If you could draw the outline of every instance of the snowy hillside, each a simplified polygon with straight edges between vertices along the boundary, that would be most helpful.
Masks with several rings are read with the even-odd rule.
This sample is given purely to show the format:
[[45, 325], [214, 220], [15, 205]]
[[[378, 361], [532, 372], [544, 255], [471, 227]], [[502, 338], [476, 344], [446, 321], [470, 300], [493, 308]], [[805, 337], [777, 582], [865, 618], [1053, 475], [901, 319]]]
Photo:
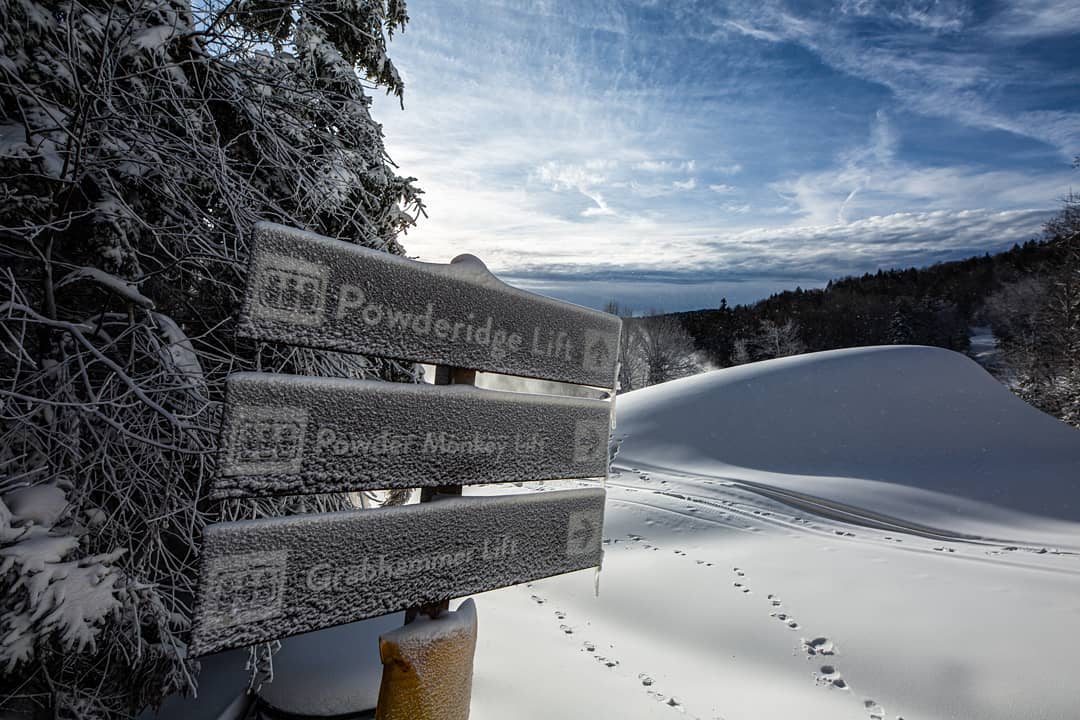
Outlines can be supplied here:
[[1071, 525], [1059, 526], [1056, 521], [1080, 522], [1080, 433], [1023, 403], [970, 359], [956, 353], [928, 347], [876, 347], [804, 355], [731, 368], [649, 388], [619, 398], [617, 437], [625, 438], [618, 464], [658, 468], [765, 485], [772, 489], [797, 492], [954, 533], [1002, 537], [994, 522], [1015, 530], [1007, 539], [1069, 544], [1080, 550], [1080, 541]]
[[[481, 595], [473, 718], [735, 718], [885, 719], [1072, 719], [1078, 715], [1073, 673], [1080, 620], [1080, 433], [1024, 405], [964, 356], [925, 347], [887, 347], [821, 353], [727, 369], [619, 396], [617, 437], [624, 439], [609, 488], [605, 533], [607, 552], [597, 598], [592, 573], [580, 573]], [[521, 492], [513, 488], [485, 488], [476, 492]]]

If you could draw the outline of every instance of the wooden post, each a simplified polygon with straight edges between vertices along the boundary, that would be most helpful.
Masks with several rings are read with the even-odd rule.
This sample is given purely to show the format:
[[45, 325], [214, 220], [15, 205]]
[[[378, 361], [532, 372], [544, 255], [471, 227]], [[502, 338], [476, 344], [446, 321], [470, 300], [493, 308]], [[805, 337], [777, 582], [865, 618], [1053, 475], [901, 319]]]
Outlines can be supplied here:
[[425, 619], [382, 635], [378, 643], [383, 671], [376, 711], [375, 720], [469, 720], [474, 659], [477, 634], [477, 622], [474, 603], [470, 597], [456, 611], [444, 613], [436, 619]]
[[[439, 385], [461, 384], [468, 385], [475, 385], [476, 371], [468, 369], [441, 365], [436, 365], [434, 384]], [[424, 605], [413, 607], [406, 610], [405, 619], [405, 624], [408, 625], [421, 615], [425, 615], [431, 618], [436, 618], [442, 613], [449, 610], [449, 597], [441, 601]], [[420, 503], [431, 502], [438, 495], [462, 495], [462, 485], [444, 485], [446, 486], [425, 487], [421, 489]]]
[[[404, 624], [408, 626], [422, 616], [445, 623], [446, 630], [424, 638], [422, 642], [410, 641], [410, 631], [404, 627], [379, 639], [380, 656], [384, 666], [376, 712], [376, 720], [467, 720], [469, 714], [477, 626], [475, 608], [472, 599], [467, 600], [457, 613], [449, 613], [449, 597], [439, 601], [406, 609]], [[434, 385], [462, 384], [475, 385], [476, 370], [436, 365]], [[421, 488], [420, 503], [430, 502], [440, 495], [462, 495], [461, 484]]]

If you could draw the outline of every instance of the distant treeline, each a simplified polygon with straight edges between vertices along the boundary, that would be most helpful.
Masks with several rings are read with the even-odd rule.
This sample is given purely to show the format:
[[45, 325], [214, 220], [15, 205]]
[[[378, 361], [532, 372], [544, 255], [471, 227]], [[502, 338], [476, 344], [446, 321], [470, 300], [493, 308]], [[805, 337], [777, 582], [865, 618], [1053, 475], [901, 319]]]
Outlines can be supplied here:
[[[1044, 240], [1032, 240], [1004, 252], [934, 265], [926, 268], [882, 271], [832, 281], [823, 289], [785, 291], [750, 305], [729, 306], [724, 298], [717, 308], [671, 314], [692, 337], [699, 352], [713, 365], [723, 367], [768, 357], [849, 347], [888, 344], [922, 344], [964, 352], [968, 347], [971, 326], [988, 320], [980, 316], [987, 299], [1002, 288], [1029, 277], [1040, 276], [1063, 261], [1065, 252], [1059, 244]], [[781, 352], [777, 352], [777, 334], [780, 338]]]
[[1041, 237], [999, 253], [917, 269], [889, 270], [831, 281], [824, 289], [786, 291], [750, 305], [729, 306], [723, 299], [715, 309], [637, 317], [611, 302], [607, 310], [625, 315], [620, 386], [623, 393], [710, 369], [811, 352], [852, 347], [895, 344], [931, 345], [962, 352], [969, 350], [972, 327], [989, 326], [996, 341], [996, 351], [979, 358], [986, 368], [1023, 399], [1046, 412], [1080, 428], [1080, 195], [1068, 194], [1059, 212], [1045, 223]]

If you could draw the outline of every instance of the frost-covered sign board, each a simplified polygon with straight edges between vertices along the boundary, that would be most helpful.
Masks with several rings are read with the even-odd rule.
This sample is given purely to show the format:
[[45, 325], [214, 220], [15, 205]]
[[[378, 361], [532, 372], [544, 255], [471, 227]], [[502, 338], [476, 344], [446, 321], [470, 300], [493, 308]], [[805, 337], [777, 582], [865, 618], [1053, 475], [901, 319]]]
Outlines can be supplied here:
[[599, 565], [605, 491], [598, 488], [518, 495], [443, 499], [424, 505], [224, 523], [208, 527], [204, 535], [203, 560], [191, 649], [196, 656], [395, 612], [415, 604], [463, 596]]
[[615, 316], [519, 290], [502, 283], [475, 257], [464, 255], [447, 265], [418, 262], [277, 225], [258, 224], [253, 241], [248, 285], [238, 331], [255, 339], [394, 358], [610, 388], [614, 386], [621, 321]]
[[[445, 498], [416, 505], [221, 523], [206, 527], [191, 646], [193, 656], [257, 643], [403, 610], [435, 612], [450, 599], [599, 565], [605, 491], [592, 489], [485, 497]], [[218, 475], [210, 492], [216, 499], [607, 476], [610, 401], [497, 392], [459, 385], [421, 385], [241, 372], [228, 378]], [[256, 339], [435, 364], [450, 369], [480, 370], [614, 389], [621, 322], [617, 317], [514, 289], [497, 280], [477, 259], [465, 255], [446, 266], [421, 263], [276, 225], [260, 224], [255, 234], [240, 331]]]
[[605, 476], [611, 404], [600, 400], [489, 391], [467, 386], [441, 386], [307, 377], [266, 373], [239, 373], [229, 377], [219, 475], [213, 487], [213, 497], [297, 494]]

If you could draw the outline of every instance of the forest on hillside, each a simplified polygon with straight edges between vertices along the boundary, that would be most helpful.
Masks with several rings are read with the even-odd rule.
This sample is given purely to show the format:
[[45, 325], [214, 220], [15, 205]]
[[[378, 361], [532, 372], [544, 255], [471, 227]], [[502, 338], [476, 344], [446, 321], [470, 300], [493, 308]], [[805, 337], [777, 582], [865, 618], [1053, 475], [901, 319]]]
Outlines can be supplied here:
[[1000, 349], [1000, 361], [991, 370], [1026, 401], [1074, 425], [1080, 425], [1080, 196], [1069, 194], [1059, 212], [1044, 227], [1042, 236], [1001, 252], [920, 268], [886, 270], [833, 280], [823, 289], [785, 291], [753, 304], [730, 306], [723, 299], [717, 308], [643, 317], [627, 317], [620, 382], [623, 392], [707, 370], [808, 352], [873, 345], [906, 344], [930, 345], [966, 353], [973, 326], [990, 326]]

